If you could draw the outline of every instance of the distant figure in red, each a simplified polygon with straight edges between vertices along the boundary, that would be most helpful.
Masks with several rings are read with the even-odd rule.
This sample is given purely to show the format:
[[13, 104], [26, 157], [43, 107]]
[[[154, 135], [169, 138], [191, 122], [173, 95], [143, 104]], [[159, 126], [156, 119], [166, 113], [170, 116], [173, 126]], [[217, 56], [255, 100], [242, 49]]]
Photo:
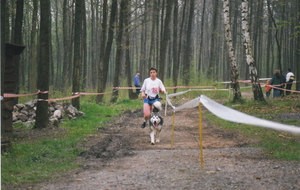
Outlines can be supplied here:
[[270, 96], [270, 92], [271, 94], [272, 87], [268, 85], [271, 85], [270, 79], [269, 81], [268, 79], [265, 90], [266, 92], [266, 97], [269, 98]]

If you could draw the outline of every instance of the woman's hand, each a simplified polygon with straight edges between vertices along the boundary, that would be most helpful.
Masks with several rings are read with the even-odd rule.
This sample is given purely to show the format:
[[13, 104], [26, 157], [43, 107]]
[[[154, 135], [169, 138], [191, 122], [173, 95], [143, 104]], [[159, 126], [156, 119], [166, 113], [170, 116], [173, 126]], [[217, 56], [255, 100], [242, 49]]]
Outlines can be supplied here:
[[144, 98], [144, 99], [148, 97], [146, 96], [144, 91], [142, 91], [142, 98]]
[[163, 92], [159, 86], [159, 92], [162, 94], [164, 94], [164, 90]]

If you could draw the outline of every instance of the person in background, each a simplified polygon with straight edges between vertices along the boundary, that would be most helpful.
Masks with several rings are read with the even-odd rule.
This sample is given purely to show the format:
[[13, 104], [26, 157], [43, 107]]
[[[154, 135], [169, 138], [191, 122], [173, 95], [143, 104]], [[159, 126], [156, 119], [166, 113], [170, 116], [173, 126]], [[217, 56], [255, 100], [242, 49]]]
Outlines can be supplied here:
[[[292, 88], [293, 81], [295, 80], [294, 74], [292, 73], [290, 68], [288, 68], [288, 72], [286, 76], [286, 84], [287, 82], [286, 87], [287, 90], [291, 90]], [[288, 91], [286, 91], [286, 95], [288, 95], [291, 93]]]
[[[284, 75], [280, 73], [281, 82], [281, 86], [278, 88], [285, 89], [286, 79]], [[282, 97], [284, 97], [284, 90], [278, 90], [280, 91], [279, 95]]]
[[266, 97], [269, 98], [270, 96], [271, 91], [272, 87], [268, 85], [272, 84], [270, 82], [270, 80], [268, 80], [266, 86], [265, 90], [266, 92]]
[[140, 72], [137, 72], [134, 79], [134, 86], [138, 88], [140, 88], [138, 89], [136, 89], [137, 96], [138, 95], [140, 94], [140, 90], [141, 85], [140, 87], [140, 82], [139, 75], [140, 77]]
[[[284, 83], [286, 82], [282, 80], [282, 75], [280, 74], [280, 70], [275, 70], [275, 72], [273, 76], [271, 81], [271, 85], [273, 85], [278, 88], [280, 87], [282, 83]], [[274, 98], [279, 96], [280, 92], [280, 90], [274, 88], [273, 91], [273, 96]]]

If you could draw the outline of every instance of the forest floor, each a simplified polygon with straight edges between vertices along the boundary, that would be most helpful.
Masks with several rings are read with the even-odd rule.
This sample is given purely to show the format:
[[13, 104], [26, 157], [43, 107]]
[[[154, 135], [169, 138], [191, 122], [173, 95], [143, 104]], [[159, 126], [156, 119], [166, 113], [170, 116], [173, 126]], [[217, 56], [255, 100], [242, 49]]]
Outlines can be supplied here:
[[300, 189], [300, 162], [284, 161], [270, 158], [261, 148], [250, 146], [259, 140], [246, 138], [234, 131], [221, 129], [208, 123], [203, 116], [204, 171], [201, 168], [199, 142], [199, 127], [198, 108], [186, 110], [176, 113], [174, 140], [174, 148], [170, 149], [172, 124], [172, 114], [170, 110], [165, 118], [165, 124], [161, 134], [161, 142], [155, 145], [150, 145], [149, 128], [140, 128], [143, 116], [142, 111], [126, 112], [114, 122], [108, 123], [108, 127], [99, 129], [99, 133], [92, 135], [81, 145], [84, 149], [77, 161], [82, 167], [63, 176], [38, 184], [28, 184], [18, 188], [23, 189], [127, 189], [257, 189]]

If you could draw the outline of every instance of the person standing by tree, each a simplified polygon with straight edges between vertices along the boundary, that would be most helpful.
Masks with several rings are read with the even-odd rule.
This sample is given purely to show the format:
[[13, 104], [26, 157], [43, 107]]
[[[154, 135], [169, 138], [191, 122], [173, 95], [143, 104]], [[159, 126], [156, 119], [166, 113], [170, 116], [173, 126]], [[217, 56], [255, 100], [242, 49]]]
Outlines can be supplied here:
[[[137, 72], [134, 79], [134, 86], [138, 88], [140, 88], [140, 82], [139, 75], [140, 77], [140, 72]], [[137, 96], [138, 95], [140, 94], [140, 89], [136, 89]]]
[[[273, 85], [277, 87], [277, 88], [281, 86], [285, 81], [282, 80], [282, 76], [280, 72], [280, 70], [275, 70], [275, 72], [273, 76], [271, 81], [271, 85]], [[274, 98], [279, 96], [280, 92], [280, 90], [278, 89], [274, 89], [273, 92], [273, 96]]]
[[[286, 87], [287, 90], [291, 90], [292, 89], [292, 85], [295, 78], [293, 73], [292, 73], [290, 68], [288, 68], [288, 72], [286, 76], [286, 84], [287, 82]], [[286, 95], [288, 95], [291, 93], [288, 91], [286, 91]]]
[[152, 67], [151, 67], [149, 71], [150, 71], [150, 77], [144, 80], [144, 82], [142, 88], [141, 87], [142, 96], [144, 99], [144, 122], [143, 122], [141, 127], [144, 128], [146, 127], [146, 121], [149, 119], [150, 115], [150, 109], [152, 109], [152, 105], [156, 102], [159, 101], [159, 97], [158, 94], [161, 93], [163, 94], [166, 93], [166, 90], [161, 80], [156, 77], [157, 75], [157, 69]]

